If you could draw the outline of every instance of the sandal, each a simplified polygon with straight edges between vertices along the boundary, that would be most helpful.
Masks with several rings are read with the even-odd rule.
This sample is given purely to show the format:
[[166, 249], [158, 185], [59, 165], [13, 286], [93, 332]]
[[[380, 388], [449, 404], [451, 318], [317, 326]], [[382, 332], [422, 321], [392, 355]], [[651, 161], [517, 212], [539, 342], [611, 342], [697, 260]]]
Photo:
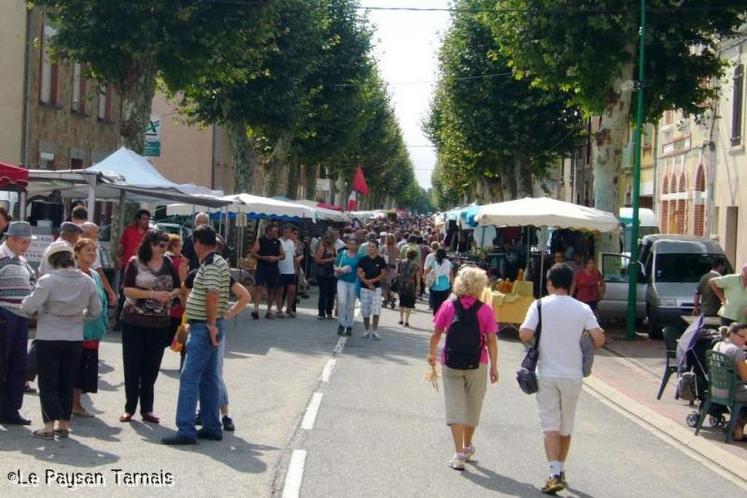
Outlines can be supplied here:
[[70, 433], [70, 429], [57, 429], [53, 432], [60, 438], [68, 438]]
[[280, 311], [276, 313], [275, 317], [279, 319], [283, 319], [287, 316], [281, 311]]
[[39, 429], [32, 432], [32, 436], [39, 439], [48, 440], [52, 440], [54, 439], [56, 434], [55, 431], [44, 431], [43, 429]]
[[78, 417], [87, 418], [93, 418], [96, 416], [95, 415], [89, 412], [84, 409], [83, 411], [76, 411], [72, 412], [73, 415]]
[[267, 312], [265, 315], [265, 318], [268, 319], [275, 319], [276, 317], [271, 312]]
[[125, 412], [120, 416], [119, 421], [123, 423], [129, 422], [132, 420], [133, 414], [127, 413]]

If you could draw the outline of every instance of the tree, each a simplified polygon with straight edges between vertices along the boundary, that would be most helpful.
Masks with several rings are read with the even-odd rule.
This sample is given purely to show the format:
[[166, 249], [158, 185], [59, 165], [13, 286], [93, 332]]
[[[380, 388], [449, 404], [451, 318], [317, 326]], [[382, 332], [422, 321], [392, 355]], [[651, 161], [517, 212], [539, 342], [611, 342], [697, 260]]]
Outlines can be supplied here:
[[303, 119], [293, 143], [293, 154], [305, 163], [323, 166], [334, 176], [345, 178], [351, 177], [357, 166], [351, 156], [365, 123], [364, 112], [366, 85], [374, 71], [370, 55], [371, 49], [371, 30], [366, 20], [358, 14], [356, 0], [321, 0], [318, 8], [324, 15], [323, 49], [319, 55], [321, 60], [316, 70], [308, 78], [308, 86], [311, 90], [307, 95]]
[[267, 36], [263, 26], [264, 2], [219, 2], [195, 0], [33, 0], [34, 5], [48, 7], [46, 13], [58, 31], [52, 39], [52, 47], [57, 56], [85, 64], [91, 77], [99, 81], [113, 84], [122, 99], [120, 134], [122, 143], [137, 152], [143, 153], [145, 129], [150, 116], [151, 103], [156, 90], [156, 80], [160, 75], [173, 88], [180, 88], [191, 82], [201, 67], [209, 67], [215, 72], [229, 71], [236, 57], [243, 56], [242, 50], [250, 40], [255, 41]]
[[270, 170], [282, 170], [288, 155], [291, 141], [295, 135], [302, 119], [308, 93], [313, 90], [309, 87], [308, 77], [323, 63], [319, 55], [324, 46], [323, 32], [324, 10], [308, 8], [304, 0], [278, 0], [268, 9], [267, 18], [271, 35], [258, 44], [248, 47], [243, 57], [238, 60], [234, 71], [224, 73], [216, 72], [207, 66], [194, 82], [182, 90], [182, 106], [187, 114], [204, 123], [226, 125], [233, 149], [235, 190], [239, 192], [276, 193], [273, 184], [268, 188], [257, 181], [256, 169], [264, 159]]
[[[614, 187], [622, 162], [622, 149], [628, 137], [634, 79], [637, 69], [636, 50], [640, 13], [638, 0], [505, 0], [491, 6], [483, 6], [483, 17], [490, 26], [503, 54], [507, 57], [516, 76], [545, 89], [559, 89], [571, 92], [575, 102], [589, 115], [601, 116], [600, 125], [592, 141], [595, 206], [606, 211], [616, 212], [619, 206], [618, 192]], [[649, 121], [657, 119], [665, 109], [681, 108], [690, 113], [701, 113], [707, 100], [714, 95], [714, 89], [702, 83], [708, 79], [721, 74], [725, 63], [720, 60], [716, 48], [718, 39], [732, 34], [744, 20], [745, 8], [729, 0], [649, 0], [646, 39], [649, 47], [646, 63], [646, 115]]]
[[452, 18], [452, 24], [444, 39], [439, 56], [441, 75], [425, 130], [436, 145], [442, 167], [447, 174], [444, 178], [450, 186], [464, 193], [466, 185], [473, 186], [476, 181], [490, 201], [521, 197], [532, 194], [534, 177], [541, 178], [556, 158], [572, 149], [581, 131], [581, 115], [568, 105], [570, 95], [559, 91], [546, 91], [514, 78], [505, 57], [501, 55], [490, 28], [474, 11], [487, 4], [482, 0], [462, 0]]

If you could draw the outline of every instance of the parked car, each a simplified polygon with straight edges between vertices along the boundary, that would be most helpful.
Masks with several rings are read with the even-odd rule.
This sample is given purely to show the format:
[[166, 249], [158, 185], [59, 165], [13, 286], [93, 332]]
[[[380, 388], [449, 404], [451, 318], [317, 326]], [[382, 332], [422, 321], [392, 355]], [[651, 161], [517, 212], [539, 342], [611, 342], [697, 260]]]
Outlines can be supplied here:
[[622, 318], [626, 316], [628, 293], [628, 272], [631, 264], [638, 264], [640, 269], [637, 290], [636, 314], [639, 319], [646, 318], [649, 338], [660, 338], [664, 326], [682, 327], [683, 323], [681, 316], [691, 314], [693, 309], [693, 299], [697, 285], [701, 277], [710, 270], [714, 256], [724, 256], [724, 252], [717, 242], [699, 237], [680, 235], [655, 234], [643, 237], [639, 249], [639, 262], [631, 263], [628, 256], [607, 253], [602, 255], [602, 274], [606, 284], [606, 293], [604, 298], [599, 304], [599, 315], [604, 318]]

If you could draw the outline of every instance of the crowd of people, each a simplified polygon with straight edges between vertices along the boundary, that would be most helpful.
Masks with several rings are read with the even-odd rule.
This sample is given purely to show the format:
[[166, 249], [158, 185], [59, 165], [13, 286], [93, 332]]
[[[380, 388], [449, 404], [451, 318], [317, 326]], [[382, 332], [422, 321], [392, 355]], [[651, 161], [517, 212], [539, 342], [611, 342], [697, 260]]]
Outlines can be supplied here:
[[[224, 348], [223, 323], [241, 312], [251, 302], [248, 290], [232, 278], [229, 265], [221, 254], [226, 248], [202, 212], [195, 217], [195, 229], [187, 241], [150, 226], [150, 212], [139, 210], [134, 223], [125, 229], [119, 242], [122, 265], [119, 293], [115, 291], [101, 267], [101, 249], [98, 243], [99, 227], [90, 222], [84, 206], [77, 206], [59, 229], [58, 238], [45, 249], [37, 271], [25, 260], [33, 235], [29, 222], [12, 220], [2, 227], [3, 239], [0, 249], [0, 319], [2, 323], [2, 378], [0, 382], [0, 423], [7, 425], [31, 425], [31, 421], [21, 415], [24, 393], [33, 390], [28, 383], [38, 377], [38, 388], [43, 425], [31, 432], [34, 437], [49, 440], [69, 437], [71, 417], [94, 417], [81, 401], [81, 394], [98, 392], [99, 345], [108, 330], [108, 308], [119, 305], [117, 316], [122, 333], [125, 397], [120, 423], [130, 422], [138, 409], [144, 422], [161, 423], [154, 411], [155, 386], [165, 349], [175, 343], [179, 326], [185, 328], [188, 338], [182, 349], [183, 361], [176, 419], [179, 430], [173, 438], [164, 438], [164, 444], [191, 444], [198, 438], [219, 440], [223, 431], [236, 429], [228, 413], [228, 396], [222, 374]], [[27, 352], [30, 319], [36, 320], [35, 337]], [[230, 293], [237, 298], [232, 306], [229, 302]], [[195, 410], [199, 399], [200, 411]]]
[[[399, 300], [400, 324], [407, 327], [418, 297], [424, 297], [428, 288], [429, 306], [434, 313], [450, 293], [454, 271], [441, 244], [442, 236], [428, 219], [405, 223], [386, 220], [377, 220], [357, 227], [349, 226], [339, 230], [328, 228], [321, 236], [311, 239], [309, 251], [309, 277], [315, 281], [319, 289], [317, 319], [323, 320], [337, 319], [337, 333], [342, 336], [352, 336], [356, 301], [360, 301], [364, 338], [382, 339], [377, 329], [383, 305], [395, 309]], [[295, 318], [296, 291], [299, 269], [304, 263], [304, 252], [299, 250], [299, 230], [294, 224], [280, 227], [268, 223], [252, 246], [251, 255], [256, 261], [255, 280], [256, 298], [252, 318], [260, 319], [260, 303], [265, 303], [264, 319]]]

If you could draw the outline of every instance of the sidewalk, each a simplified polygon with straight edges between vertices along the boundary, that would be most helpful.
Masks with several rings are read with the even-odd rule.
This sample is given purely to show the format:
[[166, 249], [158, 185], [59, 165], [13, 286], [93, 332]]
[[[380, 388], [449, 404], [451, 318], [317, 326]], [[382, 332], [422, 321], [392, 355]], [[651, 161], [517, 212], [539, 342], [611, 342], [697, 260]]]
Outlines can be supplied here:
[[[688, 427], [685, 421], [686, 417], [697, 409], [697, 404], [691, 407], [688, 402], [674, 399], [677, 380], [675, 374], [670, 378], [667, 386], [660, 400], [656, 399], [665, 365], [665, 348], [662, 340], [650, 340], [647, 336], [639, 334], [635, 340], [626, 340], [624, 330], [617, 328], [607, 329], [608, 343], [596, 356], [593, 371], [593, 376], [634, 401], [673, 422], [678, 426], [694, 434], [694, 429]], [[702, 448], [717, 448], [741, 459], [747, 464], [747, 443], [739, 442], [725, 443], [723, 430], [719, 428], [710, 428], [707, 419], [697, 438], [711, 444], [705, 445], [699, 441], [698, 445]]]

